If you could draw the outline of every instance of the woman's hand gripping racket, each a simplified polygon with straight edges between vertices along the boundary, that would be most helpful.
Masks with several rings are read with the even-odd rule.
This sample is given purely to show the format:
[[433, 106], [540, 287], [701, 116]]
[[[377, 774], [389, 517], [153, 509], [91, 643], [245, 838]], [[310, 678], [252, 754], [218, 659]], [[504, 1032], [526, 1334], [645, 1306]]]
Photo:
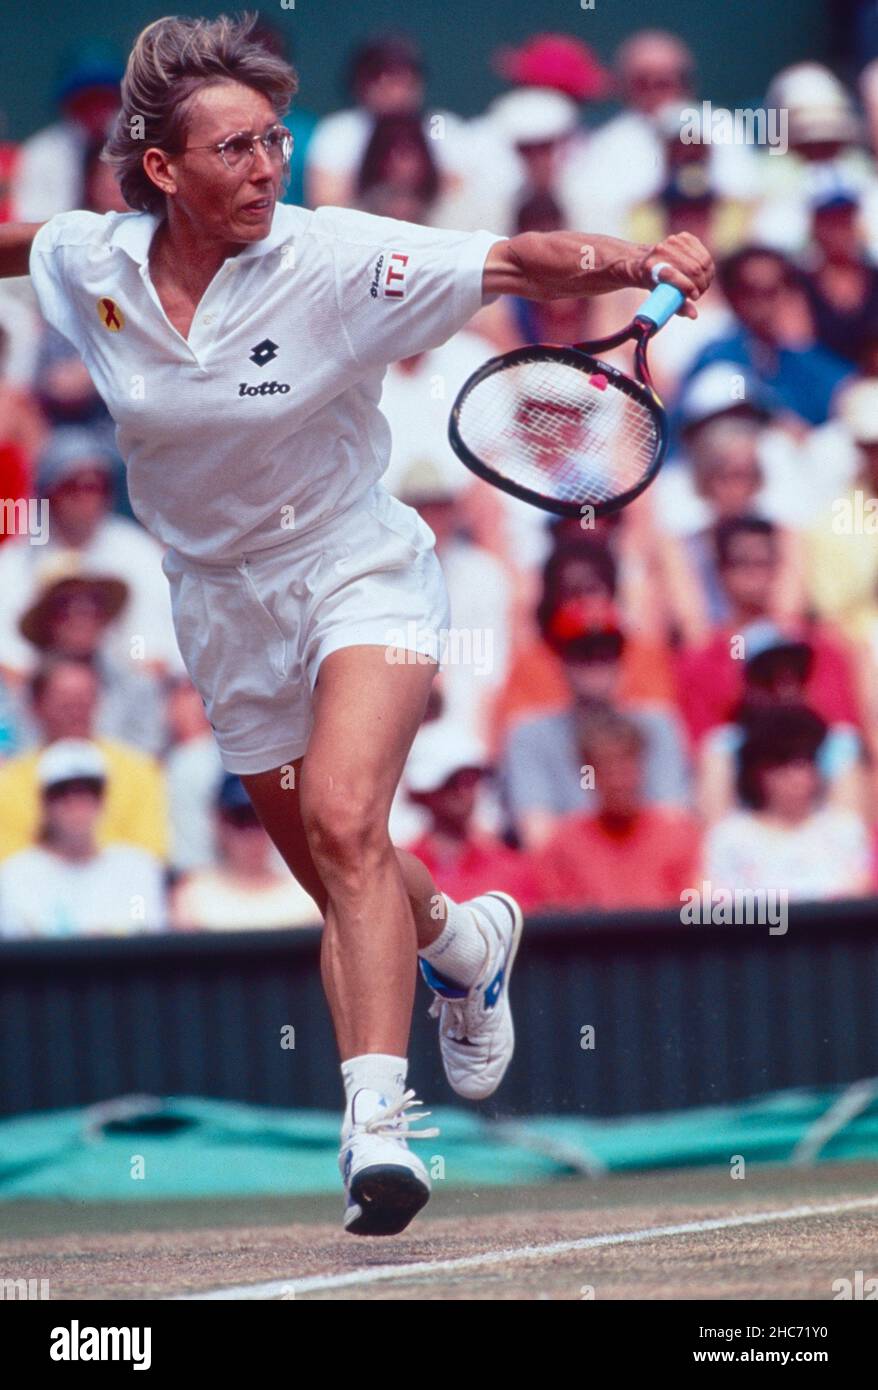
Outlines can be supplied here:
[[[459, 458], [475, 473], [507, 492], [552, 513], [567, 516], [600, 515], [626, 506], [650, 484], [662, 464], [667, 446], [667, 414], [651, 383], [647, 361], [648, 340], [682, 307], [685, 296], [674, 286], [658, 282], [666, 262], [652, 268], [657, 285], [630, 324], [614, 336], [570, 346], [531, 345], [491, 359], [467, 380], [452, 406], [448, 439]], [[633, 338], [635, 380], [593, 354], [612, 349]]]

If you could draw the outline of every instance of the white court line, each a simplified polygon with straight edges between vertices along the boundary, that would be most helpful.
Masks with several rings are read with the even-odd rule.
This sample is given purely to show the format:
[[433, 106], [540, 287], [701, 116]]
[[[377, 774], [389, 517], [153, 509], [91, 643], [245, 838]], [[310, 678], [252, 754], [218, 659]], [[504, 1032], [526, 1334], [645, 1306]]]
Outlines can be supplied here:
[[644, 1243], [660, 1238], [722, 1230], [874, 1208], [878, 1208], [878, 1196], [822, 1205], [799, 1206], [778, 1211], [768, 1211], [581, 1238], [538, 1245], [531, 1245], [449, 1259], [369, 1267], [343, 1274], [325, 1275], [224, 1288], [194, 1294], [176, 1295], [175, 1300], [195, 1301], [288, 1298], [305, 1293], [371, 1285], [380, 1282], [473, 1270], [509, 1263], [532, 1261], [579, 1251], [630, 1243]]

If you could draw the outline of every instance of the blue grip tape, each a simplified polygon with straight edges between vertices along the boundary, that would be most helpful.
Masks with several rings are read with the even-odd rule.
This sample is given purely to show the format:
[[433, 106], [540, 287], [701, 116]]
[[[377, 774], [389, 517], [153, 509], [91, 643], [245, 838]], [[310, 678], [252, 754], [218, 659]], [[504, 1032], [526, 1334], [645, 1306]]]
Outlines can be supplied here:
[[684, 303], [685, 297], [682, 292], [672, 285], [662, 283], [653, 291], [637, 312], [637, 319], [646, 319], [653, 323], [657, 329], [662, 328]]

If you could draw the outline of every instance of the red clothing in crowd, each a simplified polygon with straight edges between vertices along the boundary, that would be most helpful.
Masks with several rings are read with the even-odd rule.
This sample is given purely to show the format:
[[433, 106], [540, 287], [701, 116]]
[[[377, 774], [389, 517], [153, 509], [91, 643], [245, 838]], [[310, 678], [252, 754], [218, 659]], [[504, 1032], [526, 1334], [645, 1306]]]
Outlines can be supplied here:
[[[562, 661], [543, 640], [537, 639], [515, 655], [507, 678], [495, 701], [492, 717], [492, 754], [502, 749], [508, 729], [518, 721], [569, 709], [571, 696]], [[620, 703], [624, 705], [646, 702], [675, 706], [677, 695], [669, 650], [666, 645], [628, 636], [621, 657]]]
[[422, 861], [431, 873], [440, 889], [456, 902], [461, 902], [492, 889], [500, 889], [508, 892], [517, 899], [524, 911], [538, 910], [544, 899], [531, 855], [511, 849], [497, 838], [481, 833], [473, 836], [463, 844], [452, 859], [442, 855], [432, 834], [427, 833], [407, 848]]
[[[681, 651], [678, 656], [679, 709], [694, 742], [699, 742], [710, 729], [727, 722], [731, 713], [744, 694], [744, 661], [732, 656], [731, 639], [740, 633], [726, 628], [718, 633], [703, 647]], [[847, 723], [859, 727], [862, 721], [857, 697], [852, 661], [842, 639], [821, 626], [813, 626], [803, 634], [814, 652], [813, 668], [804, 693], [807, 704], [829, 724]]]
[[[25, 450], [17, 443], [0, 441], [0, 499], [27, 499], [31, 494], [31, 472]], [[16, 532], [0, 524], [0, 544], [12, 538]]]
[[552, 837], [535, 857], [546, 907], [616, 909], [678, 907], [681, 893], [700, 882], [700, 829], [696, 821], [686, 814], [658, 806], [644, 808], [631, 821], [621, 824], [579, 813], [563, 818]]
[[10, 142], [0, 142], [0, 223], [11, 221], [13, 217], [12, 196], [12, 183], [19, 155], [18, 147]]

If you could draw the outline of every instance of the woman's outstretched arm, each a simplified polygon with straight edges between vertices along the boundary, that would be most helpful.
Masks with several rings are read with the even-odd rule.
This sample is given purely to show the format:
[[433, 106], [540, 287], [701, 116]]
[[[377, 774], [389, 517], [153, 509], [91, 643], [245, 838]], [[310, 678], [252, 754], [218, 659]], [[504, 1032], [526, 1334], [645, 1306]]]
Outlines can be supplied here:
[[653, 246], [636, 244], [608, 236], [570, 231], [524, 233], [493, 245], [487, 255], [483, 279], [484, 294], [511, 294], [537, 300], [595, 295], [622, 288], [654, 288], [650, 270], [661, 261], [668, 266], [661, 279], [677, 287], [687, 297], [680, 315], [696, 318], [694, 303], [710, 285], [714, 271], [711, 255], [699, 240], [689, 233], [674, 234]]
[[4, 278], [27, 275], [29, 271], [29, 258], [32, 241], [43, 223], [9, 223], [0, 225], [0, 278]]

